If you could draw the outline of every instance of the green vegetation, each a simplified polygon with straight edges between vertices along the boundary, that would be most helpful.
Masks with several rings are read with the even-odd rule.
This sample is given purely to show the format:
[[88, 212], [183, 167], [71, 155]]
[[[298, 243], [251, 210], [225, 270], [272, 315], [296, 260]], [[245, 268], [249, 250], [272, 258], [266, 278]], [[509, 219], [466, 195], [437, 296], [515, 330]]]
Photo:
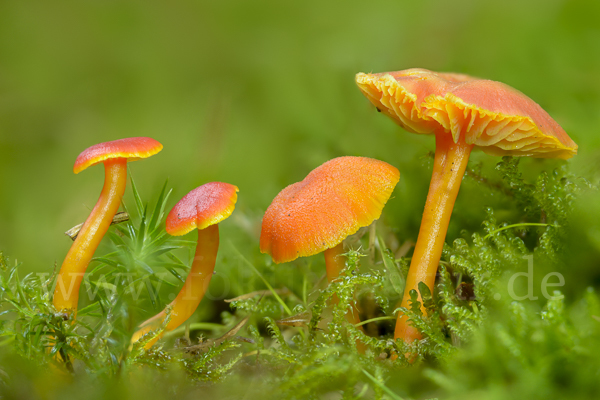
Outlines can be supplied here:
[[[522, 176], [518, 160], [507, 157], [496, 167], [502, 178], [492, 186], [510, 201], [519, 224], [500, 224], [490, 207], [481, 232], [467, 233], [445, 248], [439, 279], [433, 297], [424, 284], [420, 286], [429, 317], [423, 316], [416, 296], [411, 309], [403, 309], [424, 334], [424, 340], [410, 345], [392, 341], [394, 317], [408, 263], [405, 258], [396, 259], [386, 244], [389, 228], [380, 225], [374, 241], [366, 229], [354, 237], [343, 279], [329, 285], [323, 284], [324, 265], [312, 265], [316, 260], [295, 262], [301, 276], [291, 281], [257, 255], [249, 260], [232, 242], [221, 267], [248, 266], [247, 273], [255, 277], [251, 285], [238, 282], [235, 293], [250, 293], [231, 300], [230, 307], [207, 323], [192, 324], [190, 341], [182, 328], [169, 334], [163, 343], [145, 351], [143, 345], [161, 331], [149, 333], [130, 349], [128, 340], [143, 309], [158, 309], [166, 303], [166, 294], [176, 292], [184, 277], [194, 242], [172, 238], [164, 232], [163, 217], [171, 196], [166, 182], [151, 207], [142, 200], [132, 179], [134, 209], [126, 208], [132, 219], [110, 229], [108, 252], [95, 258], [86, 285], [91, 302], [79, 311], [75, 324], [53, 309], [48, 290], [53, 281], [34, 274], [19, 277], [20, 265], [2, 256], [1, 301], [4, 317], [1, 331], [3, 393], [31, 397], [53, 376], [61, 378], [47, 398], [62, 396], [64, 390], [75, 390], [84, 382], [99, 398], [108, 393], [103, 385], [121, 385], [111, 396], [144, 397], [151, 388], [131, 393], [151, 380], [158, 391], [188, 393], [203, 390], [218, 396], [268, 392], [267, 398], [315, 398], [337, 391], [343, 398], [508, 398], [522, 394], [530, 398], [572, 398], [574, 387], [583, 399], [598, 390], [597, 375], [600, 366], [593, 355], [600, 347], [600, 300], [592, 287], [582, 290], [574, 301], [567, 303], [559, 290], [538, 301], [514, 301], [516, 291], [519, 297], [529, 296], [526, 280], [506, 284], [531, 256], [539, 270], [561, 270], [566, 262], [564, 247], [573, 208], [580, 197], [597, 189], [587, 181], [568, 172], [565, 164], [530, 183]], [[367, 335], [345, 320], [355, 294], [365, 314]], [[326, 304], [335, 293], [341, 301], [331, 310]], [[34, 375], [35, 386], [18, 386]], [[369, 347], [362, 355], [356, 345], [361, 342]], [[390, 357], [393, 353], [401, 356], [393, 362]]]
[[[0, 361], [0, 397], [8, 399], [145, 399], [153, 398], [340, 399], [596, 399], [600, 384], [600, 224], [600, 134], [600, 2], [595, 0], [413, 1], [281, 2], [276, 0], [220, 2], [184, 0], [171, 4], [135, 0], [92, 2], [69, 0], [63, 2], [0, 0]], [[409, 134], [375, 111], [353, 83], [354, 73], [396, 70], [412, 67], [460, 72], [509, 83], [539, 103], [579, 145], [579, 154], [569, 161], [497, 158], [474, 151], [454, 209], [435, 290], [420, 288], [429, 316], [425, 317], [416, 302], [404, 311], [425, 334], [423, 341], [409, 345], [392, 341], [394, 326], [432, 169], [433, 138]], [[354, 154], [386, 161], [401, 170], [401, 179], [374, 229], [365, 228], [347, 240], [348, 267], [340, 281], [327, 285], [323, 257], [308, 257], [277, 266], [257, 249], [261, 218], [276, 193], [328, 159]], [[164, 151], [143, 163], [133, 163], [122, 208], [131, 218], [110, 228], [87, 271], [75, 323], [51, 307], [52, 284], [71, 241], [62, 232], [84, 221], [97, 198], [102, 169], [71, 174], [76, 155], [92, 144], [131, 136], [149, 136], [163, 143]], [[180, 289], [193, 257], [195, 234], [174, 238], [164, 232], [164, 216], [183, 194], [210, 180], [228, 182], [240, 188], [236, 211], [220, 225], [221, 239], [215, 272], [207, 294], [188, 325], [169, 333], [149, 351], [142, 344], [161, 332], [156, 330], [130, 349], [130, 338], [139, 323], [163, 309]], [[359, 304], [365, 333], [348, 323], [344, 316], [353, 301]], [[327, 304], [334, 293], [341, 301], [333, 308]]]

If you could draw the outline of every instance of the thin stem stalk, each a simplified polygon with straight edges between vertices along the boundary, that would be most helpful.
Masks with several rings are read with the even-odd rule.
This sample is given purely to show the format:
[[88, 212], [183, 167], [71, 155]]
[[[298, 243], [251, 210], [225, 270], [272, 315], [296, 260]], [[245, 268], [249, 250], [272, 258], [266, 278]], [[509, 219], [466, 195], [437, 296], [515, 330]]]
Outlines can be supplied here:
[[[433, 294], [435, 279], [450, 219], [454, 205], [473, 145], [466, 144], [462, 136], [456, 144], [450, 135], [441, 132], [436, 135], [436, 148], [433, 173], [418, 238], [412, 258], [410, 268], [407, 276], [405, 289], [401, 307], [410, 308], [410, 290], [418, 290], [418, 284], [423, 281]], [[421, 339], [421, 334], [408, 321], [408, 317], [400, 312], [395, 330], [395, 338], [401, 338], [406, 342]], [[419, 292], [419, 301], [423, 301]]]
[[[174, 330], [190, 318], [197, 308], [206, 292], [213, 274], [219, 245], [219, 234], [218, 225], [213, 225], [198, 231], [198, 242], [193, 263], [189, 274], [182, 288], [176, 297], [169, 305], [171, 309], [169, 322], [167, 324], [163, 333]], [[141, 324], [141, 328], [132, 336], [131, 343], [134, 343], [145, 334], [160, 327], [167, 316], [166, 308], [153, 317]], [[159, 335], [145, 345], [146, 348], [150, 348], [162, 335]]]
[[80, 286], [85, 272], [100, 242], [107, 231], [118, 209], [125, 190], [127, 177], [127, 158], [118, 158], [105, 161], [105, 182], [97, 203], [82, 227], [77, 237], [73, 243], [62, 265], [58, 275], [53, 300], [56, 310], [69, 312], [76, 316]]

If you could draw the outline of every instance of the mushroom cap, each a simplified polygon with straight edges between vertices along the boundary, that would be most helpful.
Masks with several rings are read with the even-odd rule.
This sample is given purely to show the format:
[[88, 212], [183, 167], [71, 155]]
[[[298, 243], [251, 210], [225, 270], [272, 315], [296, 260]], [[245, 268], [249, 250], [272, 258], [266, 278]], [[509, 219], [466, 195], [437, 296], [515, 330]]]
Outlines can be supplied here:
[[360, 89], [378, 109], [390, 117], [405, 129], [414, 133], [429, 134], [443, 132], [452, 135], [456, 143], [462, 134], [467, 143], [480, 147], [484, 152], [493, 155], [531, 156], [541, 158], [557, 158], [568, 159], [577, 153], [577, 146], [555, 120], [534, 101], [517, 90], [503, 83], [475, 78], [464, 74], [438, 73], [423, 69], [409, 69], [401, 71], [373, 74], [360, 73], [356, 75], [356, 82]]
[[166, 230], [170, 235], [177, 236], [183, 235], [195, 229], [201, 230], [218, 223], [229, 217], [235, 208], [239, 189], [235, 186], [227, 183], [219, 182], [210, 182], [196, 188], [183, 197], [173, 208], [169, 213], [166, 219]]
[[74, 173], [76, 174], [91, 166], [109, 159], [120, 158], [126, 158], [130, 161], [134, 161], [140, 159], [149, 157], [161, 151], [163, 147], [161, 143], [151, 138], [145, 137], [135, 137], [131, 138], [126, 138], [97, 144], [90, 147], [85, 150], [78, 156], [74, 165]]
[[299, 257], [313, 255], [335, 246], [362, 227], [367, 226], [380, 217], [382, 211], [400, 177], [398, 169], [382, 161], [369, 158], [348, 156], [333, 159], [316, 168], [302, 181], [288, 186], [279, 193], [268, 208], [263, 219], [260, 241], [260, 251], [271, 255], [276, 264], [291, 261]]

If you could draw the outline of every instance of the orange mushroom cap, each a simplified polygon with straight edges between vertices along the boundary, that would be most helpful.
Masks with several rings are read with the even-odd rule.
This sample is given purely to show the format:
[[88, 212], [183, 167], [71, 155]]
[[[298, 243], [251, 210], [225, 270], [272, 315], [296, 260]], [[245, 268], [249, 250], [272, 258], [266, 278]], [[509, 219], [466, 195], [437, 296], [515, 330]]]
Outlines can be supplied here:
[[178, 236], [183, 235], [195, 229], [201, 230], [218, 223], [229, 217], [235, 208], [239, 189], [235, 186], [227, 183], [217, 182], [209, 182], [191, 191], [178, 202], [169, 213], [166, 220], [166, 231], [173, 236]]
[[145, 137], [135, 137], [131, 138], [126, 138], [113, 141], [96, 144], [86, 149], [78, 156], [74, 165], [74, 173], [76, 174], [91, 166], [109, 159], [120, 158], [126, 158], [130, 161], [134, 161], [140, 159], [149, 157], [161, 151], [163, 147], [161, 143], [151, 138]]
[[372, 74], [357, 73], [356, 81], [360, 89], [379, 110], [384, 112], [408, 131], [426, 134], [434, 133], [441, 129], [451, 134], [456, 143], [460, 135], [465, 135], [465, 142], [479, 147], [488, 154], [568, 159], [577, 153], [577, 146], [555, 120], [534, 101], [517, 90], [503, 83], [475, 78], [464, 74], [438, 73], [423, 69], [410, 69], [396, 72]]
[[333, 159], [316, 168], [302, 181], [288, 186], [277, 195], [267, 210], [263, 219], [260, 241], [260, 252], [270, 254], [276, 264], [291, 261], [299, 257], [313, 255], [338, 245], [343, 239], [357, 231], [360, 227], [367, 226], [380, 217], [382, 211], [400, 177], [398, 169], [382, 161], [363, 157], [352, 157], [348, 156]]

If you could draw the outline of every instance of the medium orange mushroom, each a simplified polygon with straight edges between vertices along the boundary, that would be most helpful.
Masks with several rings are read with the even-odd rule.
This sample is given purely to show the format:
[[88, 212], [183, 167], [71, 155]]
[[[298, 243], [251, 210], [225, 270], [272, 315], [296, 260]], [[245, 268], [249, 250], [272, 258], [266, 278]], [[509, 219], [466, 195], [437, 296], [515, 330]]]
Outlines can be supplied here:
[[[347, 156], [333, 159], [316, 168], [302, 181], [288, 186], [277, 195], [267, 210], [263, 219], [260, 240], [260, 251], [271, 255], [275, 263], [282, 263], [292, 261], [299, 257], [308, 256], [324, 252], [328, 281], [335, 281], [345, 266], [343, 240], [380, 217], [383, 208], [390, 197], [395, 186], [399, 180], [399, 171], [394, 167], [382, 161], [363, 157], [351, 157]], [[360, 322], [357, 310], [353, 309], [353, 313], [347, 315], [348, 321], [355, 324]]]
[[[231, 184], [219, 182], [209, 182], [191, 191], [178, 202], [169, 213], [166, 220], [166, 231], [173, 236], [185, 235], [194, 229], [198, 229], [198, 239], [194, 259], [189, 274], [182, 288], [176, 297], [170, 304], [171, 309], [169, 321], [166, 326], [164, 332], [172, 331], [186, 321], [194, 313], [205, 294], [213, 274], [219, 245], [219, 234], [218, 223], [228, 218], [235, 208], [237, 197], [238, 188]], [[130, 339], [132, 344], [136, 342], [145, 334], [160, 327], [167, 316], [167, 308], [143, 323]], [[149, 348], [160, 338], [161, 334], [145, 344], [145, 348]]]
[[[356, 74], [356, 82], [361, 91], [375, 106], [409, 132], [436, 135], [436, 147], [433, 172], [420, 230], [412, 259], [401, 307], [409, 307], [410, 290], [418, 290], [418, 282], [424, 282], [432, 292], [436, 274], [450, 218], [471, 151], [476, 146], [489, 154], [499, 156], [505, 155], [568, 159], [577, 153], [577, 146], [559, 125], [536, 103], [525, 95], [509, 86], [499, 82], [474, 78], [467, 75], [450, 73], [438, 73], [423, 69], [409, 69], [403, 71], [373, 74]], [[401, 338], [407, 342], [421, 338], [420, 334], [408, 321], [406, 315], [400, 314], [398, 318], [394, 338]]]
[[127, 178], [127, 162], [149, 157], [161, 151], [163, 147], [160, 143], [153, 139], [145, 137], [134, 137], [97, 144], [83, 151], [76, 160], [74, 167], [75, 175], [94, 164], [103, 163], [105, 168], [105, 182], [98, 201], [96, 205], [81, 228], [64, 261], [59, 272], [53, 298], [54, 305], [57, 310], [76, 314], [80, 285], [88, 265], [101, 240], [107, 231], [118, 209], [125, 190]]

